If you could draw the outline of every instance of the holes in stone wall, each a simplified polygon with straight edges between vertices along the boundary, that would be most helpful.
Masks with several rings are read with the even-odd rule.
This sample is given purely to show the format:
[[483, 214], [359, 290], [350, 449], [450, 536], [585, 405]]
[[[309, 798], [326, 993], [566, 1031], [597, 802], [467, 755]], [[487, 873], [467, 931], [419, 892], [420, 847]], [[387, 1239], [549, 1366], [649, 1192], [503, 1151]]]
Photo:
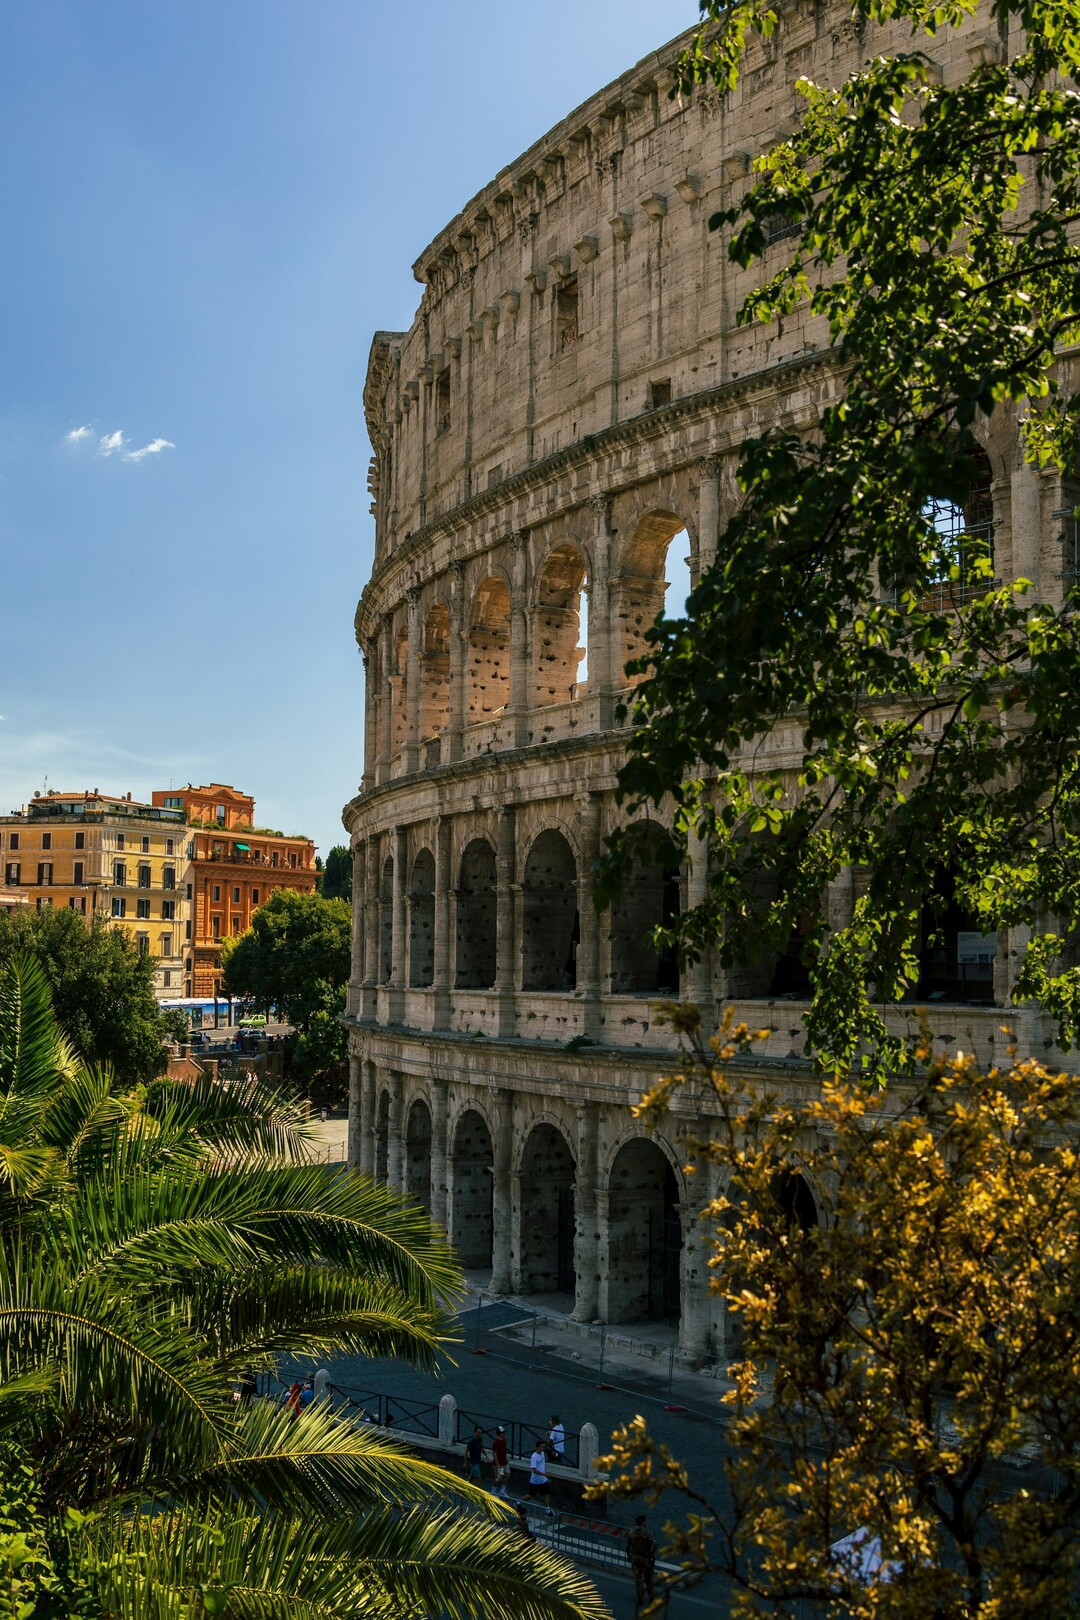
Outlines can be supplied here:
[[582, 682], [586, 648], [582, 641], [583, 624], [582, 595], [586, 580], [586, 566], [582, 553], [571, 544], [554, 548], [546, 560], [538, 583], [533, 627], [534, 671], [533, 705], [539, 707], [570, 701], [577, 696]]
[[674, 1172], [662, 1150], [653, 1141], [637, 1140], [625, 1144], [614, 1159], [609, 1184], [609, 1227], [607, 1321], [618, 1322], [677, 1320], [679, 1315], [682, 1236], [678, 1185]]
[[474, 597], [468, 640], [467, 705], [467, 724], [479, 723], [501, 712], [510, 699], [510, 598], [506, 582], [497, 576], [491, 576], [480, 585]]
[[456, 948], [456, 987], [488, 989], [494, 986], [496, 974], [496, 862], [493, 847], [484, 839], [476, 839], [469, 843], [462, 856], [457, 893]]
[[450, 654], [450, 619], [448, 610], [444, 604], [438, 603], [431, 610], [425, 623], [422, 652], [420, 736], [422, 742], [438, 736], [446, 730], [449, 718]]
[[410, 887], [409, 950], [409, 983], [411, 987], [422, 988], [432, 985], [434, 976], [434, 954], [435, 868], [433, 854], [425, 848], [419, 852], [414, 862]]
[[462, 1266], [466, 1270], [490, 1267], [492, 1261], [494, 1168], [492, 1140], [487, 1124], [477, 1111], [469, 1109], [461, 1116], [454, 1134], [451, 1237]]
[[541, 833], [531, 846], [523, 874], [522, 911], [522, 986], [524, 990], [562, 991], [576, 987], [576, 960], [580, 931], [577, 903], [577, 873], [575, 857], [565, 837], [554, 828]]

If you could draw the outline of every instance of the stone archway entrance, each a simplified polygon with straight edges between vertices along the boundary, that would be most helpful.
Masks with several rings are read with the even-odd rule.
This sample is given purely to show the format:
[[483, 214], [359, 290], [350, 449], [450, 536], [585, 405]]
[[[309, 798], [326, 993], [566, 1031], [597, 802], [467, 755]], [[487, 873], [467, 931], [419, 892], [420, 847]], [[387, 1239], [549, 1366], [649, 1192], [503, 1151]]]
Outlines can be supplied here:
[[653, 1142], [641, 1139], [624, 1144], [617, 1154], [609, 1179], [608, 1216], [608, 1252], [605, 1319], [610, 1322], [677, 1322], [680, 1314], [680, 1281], [682, 1242], [679, 1189], [675, 1173], [661, 1149]]
[[491, 1134], [483, 1117], [474, 1109], [468, 1109], [459, 1119], [454, 1135], [451, 1168], [451, 1238], [465, 1270], [491, 1268], [493, 1253], [493, 1228], [494, 1158]]
[[426, 1102], [418, 1098], [409, 1109], [404, 1146], [404, 1189], [408, 1197], [430, 1212], [431, 1206], [431, 1165], [432, 1123], [430, 1111]]
[[574, 1294], [576, 1286], [574, 1259], [575, 1221], [574, 1185], [575, 1161], [563, 1134], [550, 1124], [538, 1124], [529, 1134], [521, 1159], [518, 1213], [518, 1277], [514, 1287], [523, 1294]]

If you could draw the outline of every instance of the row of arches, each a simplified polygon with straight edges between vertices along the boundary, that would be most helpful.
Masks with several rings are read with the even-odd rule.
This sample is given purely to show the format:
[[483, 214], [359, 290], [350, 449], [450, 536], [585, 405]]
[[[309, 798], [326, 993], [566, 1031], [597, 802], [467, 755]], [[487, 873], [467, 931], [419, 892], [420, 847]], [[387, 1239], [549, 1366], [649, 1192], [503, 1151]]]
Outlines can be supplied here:
[[[549, 827], [532, 839], [520, 871], [520, 988], [527, 991], [571, 991], [578, 987], [578, 949], [581, 939], [579, 861], [565, 834]], [[611, 914], [610, 992], [617, 994], [675, 993], [679, 987], [678, 963], [673, 948], [657, 949], [650, 938], [653, 929], [672, 925], [682, 908], [680, 869], [658, 857], [635, 868]], [[486, 836], [476, 836], [465, 845], [451, 879], [454, 988], [487, 989], [495, 987], [498, 968], [498, 881], [496, 849]], [[436, 864], [433, 852], [427, 846], [416, 853], [407, 874], [406, 901], [407, 950], [405, 976], [409, 988], [428, 988], [434, 983], [436, 963]], [[395, 867], [393, 854], [382, 863], [379, 886], [377, 983], [390, 983], [394, 966], [393, 938]]]

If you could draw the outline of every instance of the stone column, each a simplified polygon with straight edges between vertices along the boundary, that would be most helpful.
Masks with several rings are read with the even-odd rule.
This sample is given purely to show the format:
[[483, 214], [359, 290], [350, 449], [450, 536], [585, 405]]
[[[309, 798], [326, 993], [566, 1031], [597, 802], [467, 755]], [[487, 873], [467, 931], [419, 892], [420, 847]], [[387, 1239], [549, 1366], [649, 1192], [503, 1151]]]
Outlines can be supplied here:
[[387, 1186], [396, 1191], [401, 1191], [404, 1169], [403, 1134], [403, 1078], [400, 1073], [392, 1072], [388, 1076], [390, 1093], [387, 1150]]
[[[694, 1166], [694, 1175], [685, 1175], [683, 1199], [680, 1208], [682, 1227], [682, 1253], [681, 1257], [679, 1347], [685, 1353], [695, 1358], [705, 1358], [710, 1352], [712, 1300], [708, 1290], [708, 1248], [701, 1213], [708, 1201], [708, 1190], [705, 1164], [697, 1155], [687, 1161]], [[699, 1122], [698, 1135], [702, 1134]]]
[[406, 726], [405, 769], [407, 774], [415, 772], [419, 767], [421, 678], [422, 666], [420, 591], [414, 587], [407, 592], [408, 659], [405, 678], [406, 692]]
[[449, 1029], [451, 1009], [451, 950], [450, 857], [451, 825], [449, 816], [436, 816], [435, 822], [434, 963], [433, 980], [434, 1030]]
[[515, 531], [510, 535], [511, 557], [510, 699], [514, 747], [527, 746], [531, 695], [529, 688], [530, 645], [527, 598], [528, 586], [528, 531]]
[[384, 619], [380, 632], [379, 643], [380, 681], [379, 708], [379, 744], [377, 766], [377, 781], [382, 783], [390, 779], [393, 736], [392, 620], [388, 614]]
[[404, 1010], [406, 919], [405, 899], [407, 882], [407, 835], [405, 827], [399, 826], [394, 831], [393, 892], [392, 907], [390, 998], [389, 1022], [393, 1024], [401, 1024]]
[[459, 760], [463, 753], [463, 734], [465, 722], [465, 705], [467, 646], [467, 633], [464, 588], [464, 565], [458, 562], [451, 565], [450, 630], [449, 714], [444, 757], [450, 762]]
[[[1011, 477], [1011, 524], [1013, 577], [1023, 577], [1031, 580], [1037, 593], [1040, 584], [1041, 520], [1041, 481], [1038, 468], [1023, 459], [1023, 444], [1017, 432], [1017, 458]], [[995, 559], [995, 575], [1000, 571]]]
[[597, 1201], [599, 1109], [595, 1103], [584, 1103], [577, 1108], [577, 1127], [575, 1189], [575, 1303], [572, 1316], [577, 1321], [591, 1322], [597, 1318], [599, 1299], [598, 1205]]
[[373, 837], [368, 840], [365, 847], [366, 867], [365, 891], [364, 964], [362, 988], [361, 1015], [364, 1022], [374, 1022], [377, 1014], [378, 959], [380, 927], [379, 904], [379, 838]]
[[609, 1291], [609, 1239], [610, 1235], [609, 1220], [609, 1192], [597, 1186], [595, 1197], [595, 1227], [596, 1317], [604, 1322], [610, 1321]]
[[691, 575], [692, 585], [696, 586], [702, 574], [711, 567], [716, 557], [719, 529], [720, 505], [719, 481], [720, 477], [720, 459], [715, 456], [706, 456], [699, 461], [699, 473], [698, 548]]
[[362, 988], [364, 975], [365, 939], [364, 934], [366, 899], [365, 887], [366, 873], [365, 843], [358, 843], [352, 849], [352, 921], [350, 977], [347, 1005], [347, 1012], [350, 1017], [359, 1016], [362, 1005]]
[[583, 1002], [583, 1032], [593, 1038], [599, 1033], [600, 1007], [599, 919], [593, 899], [595, 866], [600, 856], [600, 794], [583, 792], [577, 799], [580, 859], [577, 880], [577, 896], [580, 934], [577, 961], [577, 991]]
[[590, 581], [589, 602], [589, 690], [599, 698], [599, 728], [606, 731], [612, 726], [614, 713], [614, 689], [622, 684], [622, 671], [614, 668], [614, 651], [613, 640], [616, 628], [612, 623], [612, 590], [610, 576], [610, 562], [613, 536], [611, 496], [599, 495], [589, 499], [595, 518], [593, 545], [593, 576]]
[[374, 660], [365, 649], [363, 655], [364, 688], [364, 765], [361, 786], [362, 791], [369, 791], [376, 781], [377, 755], [377, 695], [372, 689], [374, 670]]
[[447, 1162], [448, 1146], [448, 1082], [437, 1076], [432, 1076], [431, 1212], [433, 1220], [441, 1227], [446, 1228], [448, 1212]]
[[512, 1197], [511, 1174], [514, 1115], [514, 1095], [509, 1089], [500, 1089], [497, 1098], [497, 1117], [495, 1139], [493, 1146], [493, 1254], [491, 1286], [492, 1293], [508, 1293], [511, 1285], [511, 1215]]
[[364, 1059], [361, 1066], [359, 1167], [364, 1174], [372, 1176], [374, 1172], [375, 1156], [375, 1111], [376, 1073], [374, 1063]]
[[349, 1056], [348, 1150], [347, 1157], [350, 1168], [360, 1169], [364, 1131], [363, 1108], [363, 1083], [362, 1060], [357, 1053], [350, 1051]]
[[515, 875], [515, 810], [513, 805], [506, 805], [499, 810], [497, 832], [496, 875], [497, 889], [496, 906], [497, 950], [495, 986], [498, 1000], [498, 1036], [511, 1039], [516, 1033], [515, 1006], [516, 934], [514, 923], [513, 886]]
[[[707, 949], [697, 961], [684, 969], [680, 979], [680, 999], [696, 1005], [700, 1011], [703, 1035], [709, 1036], [715, 1020], [715, 1007], [712, 994], [712, 977], [711, 954]], [[688, 854], [686, 892], [688, 910], [701, 905], [706, 901], [708, 885], [708, 849], [706, 841], [695, 833], [688, 836]]]

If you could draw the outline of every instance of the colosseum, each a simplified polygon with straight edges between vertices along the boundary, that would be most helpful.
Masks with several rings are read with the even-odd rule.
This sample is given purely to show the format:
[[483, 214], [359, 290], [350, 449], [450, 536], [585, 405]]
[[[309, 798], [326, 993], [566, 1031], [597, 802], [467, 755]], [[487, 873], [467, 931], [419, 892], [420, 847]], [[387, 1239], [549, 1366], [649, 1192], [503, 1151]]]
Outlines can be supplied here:
[[[680, 1354], [695, 1361], [725, 1353], [723, 1303], [707, 1292], [700, 1209], [714, 1192], [707, 1168], [688, 1176], [678, 1128], [706, 1124], [688, 1111], [667, 1138], [646, 1136], [629, 1109], [672, 1058], [670, 1035], [655, 1018], [658, 997], [685, 997], [711, 1017], [726, 1002], [772, 1034], [751, 1065], [787, 1085], [800, 1085], [804, 984], [796, 952], [724, 974], [708, 959], [685, 971], [649, 947], [647, 932], [703, 892], [703, 863], [641, 869], [615, 909], [595, 911], [591, 877], [605, 837], [620, 821], [613, 793], [625, 743], [616, 712], [644, 634], [684, 565], [691, 581], [711, 563], [738, 492], [734, 471], [743, 438], [771, 423], [807, 430], [836, 383], [824, 329], [807, 315], [767, 327], [739, 328], [734, 315], [753, 280], [780, 265], [787, 225], [780, 216], [763, 264], [745, 272], [729, 262], [727, 230], [709, 232], [709, 217], [742, 195], [754, 157], [794, 127], [800, 73], [835, 81], [888, 42], [870, 26], [860, 33], [844, 8], [791, 4], [775, 37], [754, 49], [735, 95], [671, 96], [676, 59], [689, 34], [658, 50], [591, 98], [500, 173], [442, 231], [413, 266], [424, 291], [411, 330], [374, 335], [365, 388], [377, 554], [355, 618], [366, 678], [363, 785], [344, 813], [354, 859], [353, 969], [349, 995], [350, 1161], [422, 1202], [449, 1231], [465, 1264], [496, 1292], [547, 1297], [582, 1323], [677, 1323]], [[1077, 556], [1059, 512], [1077, 498], [1018, 457], [1015, 422], [1001, 417], [986, 440], [985, 482], [972, 494], [1001, 562], [1055, 592]], [[940, 1004], [943, 1038], [995, 1040], [1016, 940], [981, 937], [954, 915], [946, 955], [927, 953], [925, 993]], [[988, 23], [973, 20], [937, 67], [950, 80], [1000, 49]], [[827, 903], [837, 920], [853, 902], [851, 881], [834, 884]], [[1026, 1012], [1024, 1036], [1037, 1051], [1047, 1032]], [[812, 1189], [798, 1188], [798, 1214], [814, 1219]]]

